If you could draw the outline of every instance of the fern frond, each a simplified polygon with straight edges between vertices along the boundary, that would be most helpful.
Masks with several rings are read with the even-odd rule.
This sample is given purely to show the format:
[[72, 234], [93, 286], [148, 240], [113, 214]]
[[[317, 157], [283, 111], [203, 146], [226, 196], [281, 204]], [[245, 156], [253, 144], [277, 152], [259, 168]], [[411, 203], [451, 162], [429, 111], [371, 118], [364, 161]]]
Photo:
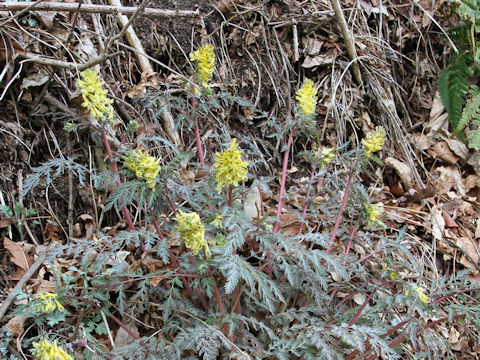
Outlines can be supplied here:
[[457, 126], [451, 136], [456, 136], [469, 124], [471, 120], [480, 116], [480, 89], [476, 86], [472, 85], [470, 91], [471, 98], [467, 102], [464, 108], [459, 122]]
[[440, 72], [438, 78], [438, 89], [443, 103], [449, 115], [449, 120], [452, 128], [456, 129], [460, 121], [462, 114], [462, 109], [465, 103], [465, 99], [469, 85], [467, 79], [470, 75], [470, 71], [464, 61], [463, 57], [459, 57], [458, 60], [453, 63], [447, 68]]

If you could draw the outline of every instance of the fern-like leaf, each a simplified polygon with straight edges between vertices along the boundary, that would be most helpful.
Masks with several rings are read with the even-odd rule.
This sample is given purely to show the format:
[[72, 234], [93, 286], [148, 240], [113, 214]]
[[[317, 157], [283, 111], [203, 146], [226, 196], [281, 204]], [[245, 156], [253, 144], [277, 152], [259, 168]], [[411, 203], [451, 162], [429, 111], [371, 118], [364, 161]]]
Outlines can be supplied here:
[[459, 57], [457, 61], [453, 62], [450, 66], [439, 73], [438, 80], [438, 89], [443, 103], [449, 115], [449, 120], [452, 128], [456, 129], [460, 121], [462, 114], [462, 110], [465, 103], [465, 99], [469, 85], [467, 79], [470, 75], [470, 71], [466, 65], [463, 57]]
[[467, 102], [462, 112], [461, 118], [456, 127], [452, 135], [452, 136], [456, 136], [462, 132], [465, 127], [469, 124], [471, 120], [480, 116], [480, 89], [476, 86], [472, 85], [470, 91], [471, 98]]

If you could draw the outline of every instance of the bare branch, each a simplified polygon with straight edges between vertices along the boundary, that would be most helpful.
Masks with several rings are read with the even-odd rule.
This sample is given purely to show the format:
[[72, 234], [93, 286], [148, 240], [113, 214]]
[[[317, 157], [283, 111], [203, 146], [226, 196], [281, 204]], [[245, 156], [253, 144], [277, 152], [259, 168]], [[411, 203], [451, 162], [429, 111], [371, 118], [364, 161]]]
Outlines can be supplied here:
[[[30, 2], [21, 1], [23, 2], [8, 2], [0, 3], [0, 11], [8, 11], [23, 10], [26, 8], [30, 8], [36, 11], [60, 11], [75, 12], [78, 8], [78, 3], [48, 2], [33, 4]], [[127, 15], [132, 15], [137, 11], [137, 7], [114, 6], [108, 5], [83, 4], [80, 9], [80, 13], [99, 13], [104, 14], [121, 13]], [[199, 12], [198, 9], [194, 11], [190, 10], [172, 10], [166, 9], [146, 8], [142, 16], [149, 17], [171, 18], [172, 17], [192, 17], [199, 16]]]

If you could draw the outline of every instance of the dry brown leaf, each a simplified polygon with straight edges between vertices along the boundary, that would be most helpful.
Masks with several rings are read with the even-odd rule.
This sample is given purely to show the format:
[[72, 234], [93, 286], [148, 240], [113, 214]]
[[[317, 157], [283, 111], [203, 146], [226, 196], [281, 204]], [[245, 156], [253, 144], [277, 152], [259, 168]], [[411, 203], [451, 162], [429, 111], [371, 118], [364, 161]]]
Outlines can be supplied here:
[[[479, 250], [479, 245], [478, 240], [472, 239], [465, 237], [458, 237], [456, 240], [456, 244], [476, 263], [478, 264], [480, 260]], [[460, 257], [460, 263], [465, 266], [471, 269], [475, 272], [477, 271], [476, 267], [468, 257], [464, 255]]]
[[10, 258], [12, 262], [20, 268], [25, 271], [29, 271], [30, 265], [34, 262], [30, 255], [27, 254], [22, 248], [19, 243], [13, 241], [6, 237], [4, 237], [4, 248], [10, 252], [11, 256]]
[[433, 158], [438, 158], [445, 161], [451, 165], [455, 165], [458, 161], [460, 158], [451, 150], [446, 141], [442, 141], [437, 143], [432, 147], [432, 148], [427, 151]]
[[442, 215], [445, 222], [445, 227], [448, 228], [454, 228], [458, 227], [458, 225], [448, 213], [444, 211], [442, 211]]
[[465, 189], [463, 185], [462, 179], [458, 169], [454, 167], [439, 167], [434, 170], [438, 175], [438, 179], [437, 193], [441, 195], [446, 194], [454, 186], [458, 192], [461, 196], [465, 196]]
[[92, 240], [94, 232], [96, 231], [95, 222], [94, 218], [91, 215], [87, 214], [82, 214], [78, 217], [82, 220], [85, 221], [85, 237], [90, 240]]
[[430, 218], [432, 226], [432, 235], [435, 239], [439, 241], [443, 239], [444, 232], [445, 228], [445, 221], [442, 215], [442, 210], [437, 207], [439, 206], [435, 205], [431, 208]]
[[336, 55], [335, 51], [331, 50], [329, 52], [312, 57], [311, 56], [307, 56], [304, 61], [302, 65], [303, 68], [312, 68], [317, 66], [332, 65], [336, 57]]
[[[427, 124], [427, 128], [431, 128], [430, 124], [440, 117], [441, 115], [445, 113], [445, 107], [441, 99], [440, 94], [438, 91], [435, 94], [432, 104], [432, 105], [429, 118], [429, 124]], [[438, 128], [436, 129], [432, 129], [434, 130], [438, 130]]]
[[29, 318], [25, 316], [15, 316], [10, 319], [6, 325], [7, 329], [15, 335], [20, 336], [24, 331], [24, 326], [25, 320]]
[[463, 180], [465, 191], [467, 193], [474, 188], [478, 186], [478, 181], [479, 177], [476, 175], [472, 174], [470, 175], [469, 175], [465, 178]]
[[405, 163], [391, 157], [387, 157], [385, 160], [385, 164], [390, 167], [392, 167], [400, 178], [407, 191], [411, 189], [413, 182], [413, 173], [409, 165]]
[[421, 133], [411, 134], [413, 144], [420, 150], [423, 151], [429, 149], [434, 143], [432, 137]]
[[455, 154], [456, 155], [462, 159], [466, 159], [469, 155], [469, 151], [467, 147], [462, 141], [455, 139], [446, 137], [444, 140], [446, 141], [449, 147]]

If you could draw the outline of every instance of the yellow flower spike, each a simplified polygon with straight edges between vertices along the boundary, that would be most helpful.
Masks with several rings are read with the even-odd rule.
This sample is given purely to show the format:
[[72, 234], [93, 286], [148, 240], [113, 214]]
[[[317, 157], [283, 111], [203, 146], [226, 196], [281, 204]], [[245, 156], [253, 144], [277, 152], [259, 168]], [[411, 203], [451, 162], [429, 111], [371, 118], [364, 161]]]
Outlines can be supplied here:
[[309, 116], [315, 113], [317, 101], [317, 89], [314, 84], [312, 80], [308, 79], [305, 79], [303, 84], [301, 88], [297, 90], [296, 95], [296, 99], [299, 101], [298, 106], [299, 113], [304, 116]]
[[99, 121], [103, 121], [107, 118], [112, 121], [113, 117], [113, 106], [112, 108], [113, 99], [107, 98], [107, 90], [103, 89], [103, 82], [99, 77], [97, 72], [90, 69], [88, 69], [80, 73], [83, 80], [78, 79], [76, 83], [81, 92], [83, 98], [83, 102], [82, 106], [89, 110], [92, 116]]
[[197, 80], [201, 83], [204, 88], [208, 88], [208, 82], [212, 79], [216, 64], [215, 59], [214, 46], [210, 44], [204, 44], [194, 52], [189, 55], [191, 61], [196, 61], [196, 72]]
[[244, 152], [239, 151], [236, 143], [236, 139], [233, 139], [229, 148], [229, 149], [221, 153], [217, 152], [214, 166], [215, 180], [217, 184], [216, 189], [220, 194], [224, 187], [229, 185], [238, 186], [239, 182], [247, 180], [247, 169], [248, 161], [242, 161], [241, 156]]
[[[424, 289], [415, 285], [412, 285], [411, 287], [415, 292], [419, 300], [422, 304], [426, 304], [430, 302], [430, 297], [426, 296], [423, 292], [424, 292]], [[408, 296], [410, 295], [410, 289], [408, 289], [405, 291], [405, 295]]]
[[135, 172], [137, 178], [145, 180], [147, 184], [150, 188], [154, 189], [156, 185], [155, 179], [161, 169], [159, 165], [160, 159], [152, 156], [148, 155], [148, 153], [140, 150], [133, 150], [126, 153], [123, 158], [124, 160], [124, 166], [128, 169]]
[[74, 360], [74, 358], [68, 354], [65, 350], [54, 341], [53, 343], [47, 340], [43, 340], [38, 342], [33, 342], [33, 347], [30, 351], [34, 357], [35, 360]]
[[207, 242], [205, 238], [205, 229], [203, 224], [198, 214], [194, 212], [188, 213], [179, 210], [175, 218], [178, 224], [175, 227], [179, 233], [181, 237], [185, 243], [185, 246], [191, 250], [193, 255], [196, 255], [201, 248], [205, 246], [205, 254], [210, 257], [210, 251]]
[[[335, 156], [335, 148], [331, 147], [329, 148], [325, 147], [321, 149], [321, 151], [319, 161], [320, 170], [326, 167], [331, 163]], [[316, 153], [316, 159], [319, 155], [318, 149]]]
[[364, 147], [365, 151], [365, 157], [368, 158], [372, 157], [373, 153], [380, 151], [383, 147], [385, 143], [386, 133], [384, 128], [380, 126], [376, 127], [374, 132], [369, 133], [366, 138], [361, 141]]
[[365, 210], [367, 215], [367, 226], [370, 227], [379, 227], [377, 226], [383, 227], [384, 225], [382, 221], [377, 218], [382, 214], [382, 213], [380, 204], [373, 204], [371, 205], [367, 204], [363, 206]]
[[58, 297], [57, 293], [41, 292], [36, 295], [37, 302], [31, 306], [32, 310], [38, 313], [51, 313], [57, 310], [62, 312], [66, 310], [65, 309], [62, 304], [58, 301], [57, 297]]
[[223, 229], [223, 217], [219, 214], [216, 215], [216, 216], [210, 223], [214, 228], [219, 229]]

